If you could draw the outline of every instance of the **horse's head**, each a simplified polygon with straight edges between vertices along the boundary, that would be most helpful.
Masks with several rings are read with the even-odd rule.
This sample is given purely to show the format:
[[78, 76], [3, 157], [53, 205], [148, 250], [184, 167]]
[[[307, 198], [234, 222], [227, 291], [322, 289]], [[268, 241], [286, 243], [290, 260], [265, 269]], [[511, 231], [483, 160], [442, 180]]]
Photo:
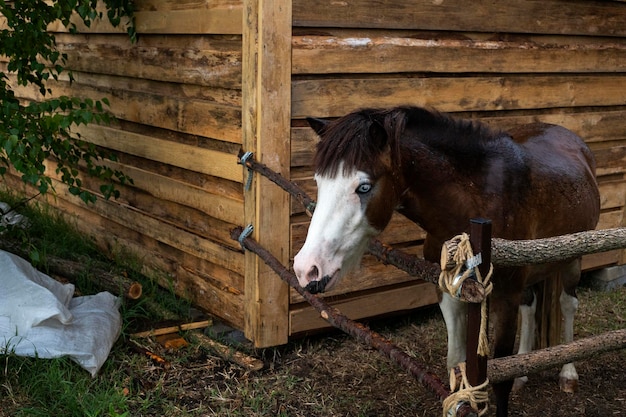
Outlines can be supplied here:
[[[354, 113], [332, 122], [309, 118], [309, 123], [321, 138], [315, 160], [315, 177], [318, 189], [317, 203], [304, 246], [294, 258], [294, 270], [301, 286], [313, 293], [322, 292], [334, 286], [345, 274], [358, 265], [370, 239], [382, 231], [389, 222], [398, 200], [399, 179], [395, 173], [398, 163], [398, 154], [395, 143], [389, 140], [390, 129], [384, 127], [384, 114], [371, 110]], [[382, 117], [383, 121], [377, 121], [374, 117]]]

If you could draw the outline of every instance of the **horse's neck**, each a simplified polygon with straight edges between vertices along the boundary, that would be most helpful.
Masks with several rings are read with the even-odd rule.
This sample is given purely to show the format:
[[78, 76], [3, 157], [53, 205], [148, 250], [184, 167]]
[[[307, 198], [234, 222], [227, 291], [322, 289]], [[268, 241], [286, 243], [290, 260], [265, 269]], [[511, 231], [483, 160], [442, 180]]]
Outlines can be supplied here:
[[446, 234], [450, 231], [457, 233], [460, 227], [464, 229], [468, 221], [466, 216], [471, 215], [473, 203], [471, 198], [474, 185], [471, 179], [459, 173], [451, 163], [439, 153], [421, 144], [409, 144], [402, 152], [404, 156], [402, 162], [402, 167], [404, 182], [404, 188], [401, 198], [399, 211], [411, 220], [417, 223], [429, 233], [436, 230]]

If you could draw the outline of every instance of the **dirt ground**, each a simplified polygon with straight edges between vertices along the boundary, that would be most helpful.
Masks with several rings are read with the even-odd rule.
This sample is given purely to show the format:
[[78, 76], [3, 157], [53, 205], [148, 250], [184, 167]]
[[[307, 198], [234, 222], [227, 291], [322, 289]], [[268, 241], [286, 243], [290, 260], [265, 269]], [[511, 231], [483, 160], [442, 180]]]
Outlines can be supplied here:
[[[168, 371], [142, 358], [130, 368], [128, 379], [130, 393], [139, 399], [159, 393], [183, 415], [299, 416], [441, 416], [441, 406], [431, 392], [425, 389], [406, 372], [396, 366], [376, 351], [340, 333], [332, 333], [298, 340], [282, 347], [250, 352], [265, 361], [265, 369], [255, 372], [248, 372], [201, 348], [189, 348], [181, 352], [160, 352], [173, 362]], [[626, 374], [624, 370], [626, 349], [589, 358], [576, 364], [580, 376], [579, 391], [573, 395], [560, 392], [558, 385], [558, 368], [531, 376], [524, 390], [512, 394], [510, 401], [510, 416], [626, 416]], [[432, 307], [400, 317], [370, 322], [370, 327], [389, 338], [411, 355], [427, 364], [430, 370], [445, 380], [445, 327], [438, 308]], [[626, 286], [609, 293], [600, 293], [584, 288], [579, 291], [580, 304], [575, 339], [626, 326]], [[171, 409], [138, 409], [136, 415], [177, 415]], [[492, 406], [487, 415], [495, 415]]]

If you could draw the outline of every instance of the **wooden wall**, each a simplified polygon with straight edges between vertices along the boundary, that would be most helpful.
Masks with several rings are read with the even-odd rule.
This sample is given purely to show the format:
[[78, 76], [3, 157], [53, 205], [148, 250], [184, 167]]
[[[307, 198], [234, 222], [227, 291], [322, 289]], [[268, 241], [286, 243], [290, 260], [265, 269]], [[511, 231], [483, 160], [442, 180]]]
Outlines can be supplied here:
[[[54, 25], [59, 49], [68, 54], [68, 67], [73, 70], [75, 81], [71, 86], [66, 76], [54, 86], [54, 93], [108, 99], [118, 121], [112, 126], [90, 126], [79, 130], [85, 139], [118, 152], [120, 162], [112, 164], [134, 178], [135, 185], [122, 188], [122, 199], [85, 206], [59, 186], [50, 202], [71, 216], [108, 251], [131, 250], [159, 282], [241, 329], [258, 347], [284, 343], [291, 336], [327, 325], [251, 253], [244, 254], [228, 234], [232, 226], [255, 225], [254, 237], [287, 264], [305, 240], [309, 217], [278, 188], [256, 175], [250, 190], [244, 190], [245, 171], [236, 164], [239, 148], [255, 152], [255, 157], [316, 194], [310, 164], [316, 140], [304, 117], [337, 117], [363, 106], [425, 105], [503, 126], [537, 120], [559, 123], [583, 135], [596, 154], [603, 209], [600, 227], [624, 226], [626, 142], [626, 2], [567, 0], [487, 1], [435, 0], [358, 0], [305, 2], [301, 0], [136, 0], [138, 42], [132, 46], [124, 32], [100, 21], [75, 36]], [[414, 308], [435, 302], [434, 286], [413, 280], [394, 269], [365, 258], [364, 267], [329, 296], [344, 311], [355, 318]], [[397, 215], [381, 239], [419, 255], [424, 232]], [[621, 250], [586, 258], [586, 268], [625, 262]], [[41, 99], [33, 88], [16, 89], [24, 100]], [[4, 182], [17, 188], [19, 181], [8, 175]]]
[[[564, 125], [581, 135], [593, 150], [598, 162], [598, 176], [602, 197], [602, 213], [599, 228], [624, 226], [626, 150], [626, 3], [613, 1], [532, 0], [528, 1], [467, 1], [377, 0], [315, 1], [293, 0], [292, 109], [292, 177], [315, 195], [310, 164], [316, 139], [302, 121], [303, 117], [338, 117], [360, 107], [388, 107], [407, 104], [433, 107], [465, 117], [477, 117], [501, 127], [538, 120]], [[415, 283], [402, 273], [366, 258], [367, 267], [345, 280], [333, 293], [356, 317], [406, 308], [433, 301], [430, 288]], [[380, 239], [418, 254], [424, 233], [398, 214]], [[301, 304], [298, 296], [292, 292], [291, 331], [296, 332], [310, 329], [323, 324], [307, 306]], [[305, 239], [308, 220], [301, 207], [294, 205], [292, 209], [292, 255], [296, 254]], [[625, 262], [623, 250], [585, 257], [585, 269]], [[352, 298], [341, 294], [350, 294], [359, 300], [357, 305]]]

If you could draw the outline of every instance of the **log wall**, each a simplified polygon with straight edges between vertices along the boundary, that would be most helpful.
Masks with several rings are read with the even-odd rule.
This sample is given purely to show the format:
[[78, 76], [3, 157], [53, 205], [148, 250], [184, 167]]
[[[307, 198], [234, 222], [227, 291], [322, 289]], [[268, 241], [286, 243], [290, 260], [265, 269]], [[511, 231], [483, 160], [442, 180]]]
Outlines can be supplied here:
[[[310, 164], [317, 138], [305, 124], [304, 117], [337, 117], [364, 106], [386, 107], [407, 104], [429, 106], [465, 117], [477, 117], [501, 127], [538, 120], [564, 125], [584, 137], [596, 154], [602, 198], [601, 228], [624, 225], [626, 150], [626, 2], [614, 1], [535, 0], [474, 1], [470, 7], [462, 0], [358, 0], [306, 2], [302, 0], [136, 0], [138, 42], [132, 45], [122, 31], [98, 21], [89, 28], [79, 27], [81, 34], [69, 34], [60, 26], [51, 27], [76, 79], [70, 86], [67, 76], [54, 85], [54, 94], [68, 94], [96, 99], [107, 97], [118, 121], [110, 126], [89, 126], [78, 131], [85, 139], [118, 152], [119, 162], [112, 164], [132, 177], [136, 184], [123, 187], [121, 199], [85, 206], [59, 186], [51, 203], [76, 219], [77, 224], [111, 252], [130, 249], [159, 282], [241, 329], [258, 347], [285, 343], [289, 336], [325, 327], [326, 323], [251, 254], [244, 254], [228, 234], [232, 227], [253, 223], [254, 237], [287, 264], [305, 240], [308, 218], [300, 207], [269, 181], [255, 176], [251, 189], [244, 190], [245, 171], [236, 164], [239, 148], [255, 152], [255, 157], [316, 195]], [[432, 285], [414, 281], [399, 271], [366, 258], [363, 269], [330, 294], [333, 302], [354, 319], [420, 307], [437, 301]], [[424, 232], [397, 214], [381, 240], [419, 255]], [[622, 250], [585, 258], [586, 269], [625, 262]], [[24, 100], [40, 99], [37, 90], [22, 87], [16, 90]], [[7, 175], [4, 182], [15, 187], [20, 181]]]

